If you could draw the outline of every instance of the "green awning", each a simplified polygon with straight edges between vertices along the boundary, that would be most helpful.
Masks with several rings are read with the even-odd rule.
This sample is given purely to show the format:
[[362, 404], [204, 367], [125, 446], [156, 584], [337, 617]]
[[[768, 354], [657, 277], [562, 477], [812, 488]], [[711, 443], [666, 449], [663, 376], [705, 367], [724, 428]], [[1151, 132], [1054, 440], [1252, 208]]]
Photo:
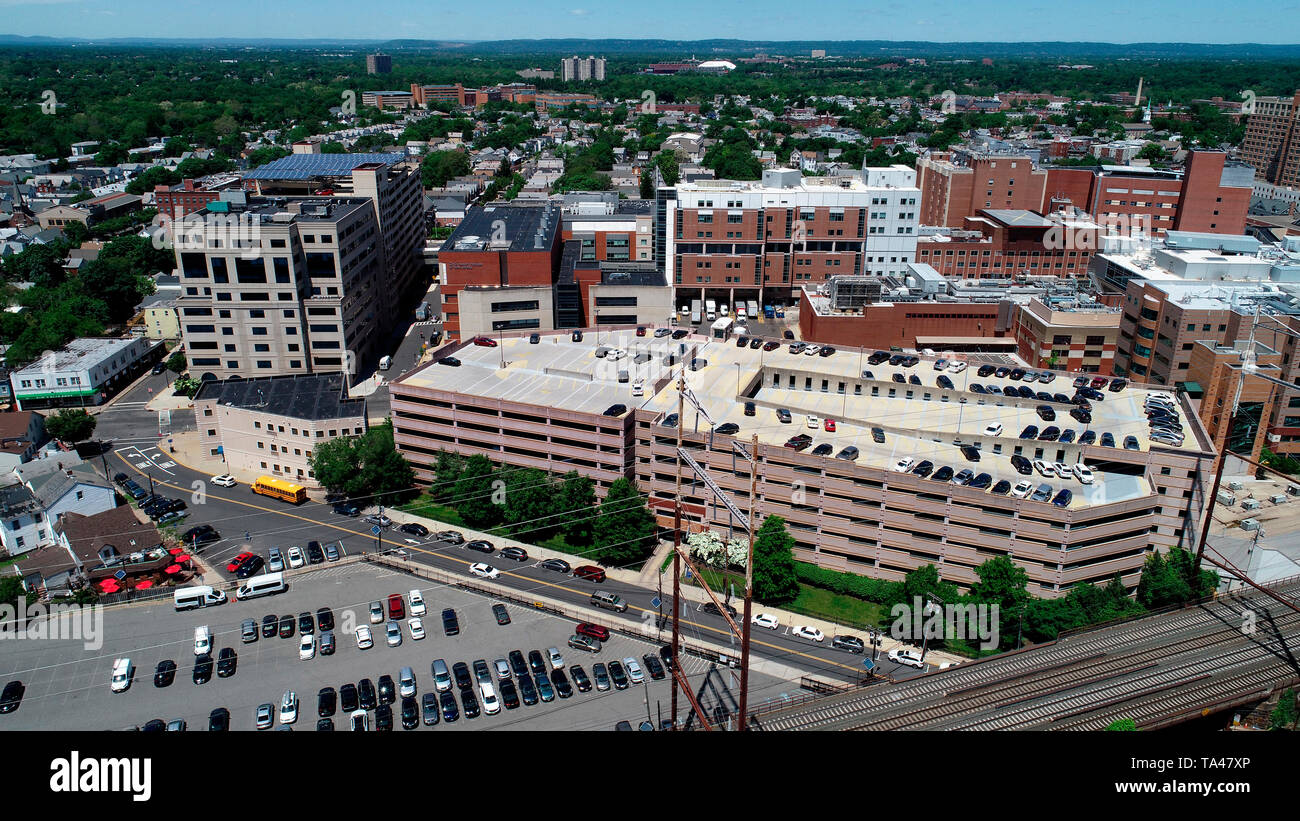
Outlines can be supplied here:
[[30, 393], [20, 394], [15, 397], [20, 401], [42, 399], [53, 399], [69, 397], [91, 397], [99, 393], [98, 389], [92, 388], [84, 389], [38, 393]]
[[1183, 388], [1186, 392], [1194, 397], [1199, 398], [1203, 396], [1204, 391], [1198, 382], [1192, 381], [1181, 383]]

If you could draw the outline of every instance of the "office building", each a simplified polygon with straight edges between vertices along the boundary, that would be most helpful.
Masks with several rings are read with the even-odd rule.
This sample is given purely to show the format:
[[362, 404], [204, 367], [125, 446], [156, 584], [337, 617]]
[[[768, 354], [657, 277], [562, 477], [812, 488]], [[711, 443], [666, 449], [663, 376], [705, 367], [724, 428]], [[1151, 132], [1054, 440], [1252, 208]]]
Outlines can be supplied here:
[[415, 104], [413, 95], [410, 91], [390, 90], [374, 90], [372, 91], [364, 91], [362, 95], [362, 104], [369, 107], [373, 107], [383, 110], [401, 110], [413, 108]]
[[20, 410], [67, 407], [83, 407], [101, 404], [157, 362], [165, 352], [164, 345], [143, 338], [79, 338], [71, 341], [57, 351], [49, 352], [25, 367], [10, 374], [12, 390]]
[[[574, 342], [567, 333], [544, 337], [539, 344], [507, 336], [496, 349], [455, 342], [437, 353], [460, 358], [459, 369], [431, 363], [392, 384], [397, 447], [415, 466], [421, 481], [432, 481], [439, 450], [483, 455], [500, 464], [590, 475], [602, 493], [613, 480], [631, 475], [647, 497], [661, 527], [672, 528], [674, 503], [681, 498], [687, 531], [704, 527], [739, 534], [739, 527], [688, 467], [678, 496], [676, 436], [739, 508], [750, 506], [751, 467], [731, 448], [732, 438], [711, 432], [708, 422], [739, 425], [734, 440], [748, 445], [757, 432], [757, 515], [781, 515], [795, 540], [795, 558], [824, 567], [897, 581], [917, 567], [934, 564], [942, 578], [965, 588], [976, 581], [975, 569], [990, 558], [1008, 556], [1027, 572], [1031, 594], [1054, 598], [1085, 582], [1105, 584], [1117, 574], [1132, 589], [1149, 552], [1194, 545], [1215, 453], [1184, 397], [1175, 397], [1186, 421], [1187, 441], [1178, 448], [1150, 442], [1140, 406], [1147, 392], [1171, 395], [1165, 388], [1132, 387], [1093, 404], [1093, 421], [1085, 426], [1062, 414], [1056, 424], [1071, 431], [1092, 430], [1098, 441], [1021, 438], [1023, 428], [1045, 424], [1034, 409], [1040, 402], [970, 391], [973, 382], [1009, 381], [977, 376], [975, 367], [951, 376], [953, 388], [940, 387], [929, 357], [913, 370], [881, 363], [864, 379], [859, 352], [842, 350], [827, 358], [745, 348], [696, 336], [680, 341], [593, 332]], [[1095, 481], [1034, 478], [1059, 504], [1008, 496], [1003, 490], [1026, 478], [1011, 466], [1011, 456], [1091, 465]], [[697, 362], [686, 378], [708, 419], [667, 423], [680, 405], [674, 385], [677, 365], [664, 365], [667, 355]], [[901, 459], [985, 475], [970, 487], [894, 470]], [[782, 446], [790, 436], [805, 432], [829, 453]], [[615, 364], [594, 354], [598, 346], [624, 348], [629, 356]], [[807, 416], [836, 420], [836, 431], [805, 425]], [[921, 385], [894, 382], [894, 373], [919, 375]], [[790, 409], [794, 421], [781, 425], [776, 408]], [[1101, 433], [1115, 437], [1117, 448], [1100, 445]], [[1068, 391], [1060, 376], [1044, 390]], [[757, 416], [745, 416], [743, 402], [754, 402]], [[632, 397], [632, 385], [640, 382], [645, 396]]]
[[590, 56], [586, 59], [574, 56], [562, 59], [561, 64], [561, 79], [566, 82], [573, 81], [588, 81], [592, 80], [601, 81], [605, 80], [606, 58]]
[[1091, 256], [1104, 229], [1085, 216], [1079, 217], [1059, 212], [1045, 216], [1030, 210], [981, 209], [976, 215], [964, 218], [962, 230], [922, 227], [916, 244], [916, 259], [931, 266], [944, 276], [1000, 279], [1019, 275], [1034, 276], [1042, 275], [1086, 277]]
[[1031, 367], [1073, 372], [1111, 374], [1117, 348], [1121, 313], [1120, 309], [1087, 301], [1048, 304], [1035, 297], [1028, 302], [1017, 306], [1014, 322], [1014, 334], [1018, 344], [1017, 355]]
[[341, 436], [362, 435], [368, 428], [365, 398], [348, 399], [345, 375], [337, 372], [204, 382], [194, 399], [196, 424], [205, 454], [222, 457], [231, 469], [259, 475], [270, 475], [310, 487], [319, 486], [309, 463], [315, 446]]
[[381, 52], [366, 55], [367, 74], [389, 74], [392, 70], [392, 60], [391, 56]]
[[1241, 161], [1253, 166], [1256, 178], [1281, 186], [1300, 187], [1300, 90], [1291, 97], [1254, 97], [1253, 111], [1242, 110], [1248, 117], [1240, 152]]

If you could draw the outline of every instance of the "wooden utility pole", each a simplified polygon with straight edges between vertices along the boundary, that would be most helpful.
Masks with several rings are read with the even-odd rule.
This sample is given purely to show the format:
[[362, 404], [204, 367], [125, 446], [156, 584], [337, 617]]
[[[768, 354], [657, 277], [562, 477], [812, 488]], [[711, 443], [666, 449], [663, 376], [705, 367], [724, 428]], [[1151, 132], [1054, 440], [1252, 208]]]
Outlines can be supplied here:
[[755, 432], [751, 440], [750, 467], [751, 472], [749, 516], [748, 523], [748, 549], [747, 553], [744, 610], [742, 627], [741, 668], [741, 677], [739, 707], [739, 731], [747, 731], [747, 715], [749, 680], [752, 608], [753, 592], [753, 572], [755, 533], [755, 514], [758, 461], [758, 438]]

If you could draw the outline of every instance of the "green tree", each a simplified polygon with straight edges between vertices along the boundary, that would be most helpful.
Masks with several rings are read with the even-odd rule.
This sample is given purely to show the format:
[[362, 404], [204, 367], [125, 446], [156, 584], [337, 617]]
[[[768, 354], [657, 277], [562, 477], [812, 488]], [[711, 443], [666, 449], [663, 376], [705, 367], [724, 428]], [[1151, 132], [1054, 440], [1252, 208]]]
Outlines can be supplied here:
[[393, 504], [402, 500], [412, 488], [415, 478], [414, 470], [406, 459], [396, 450], [393, 426], [390, 418], [379, 425], [372, 427], [359, 437], [352, 437], [358, 462], [358, 471], [349, 486], [350, 495], [357, 496], [372, 495], [376, 502], [383, 504]]
[[471, 527], [482, 530], [499, 524], [502, 519], [502, 507], [494, 498], [496, 489], [494, 485], [495, 473], [493, 464], [484, 456], [475, 454], [468, 459], [460, 477], [456, 483], [452, 501], [463, 520]]
[[1147, 608], [1153, 609], [1169, 605], [1185, 603], [1211, 594], [1217, 586], [1218, 574], [1208, 570], [1195, 571], [1195, 557], [1188, 551], [1176, 548], [1166, 554], [1154, 553], [1147, 557], [1137, 591], [1137, 601]]
[[558, 500], [554, 483], [544, 471], [529, 468], [512, 471], [506, 475], [504, 508], [502, 512], [503, 522], [516, 537], [525, 541], [540, 542], [558, 530], [559, 518], [555, 516]]
[[1164, 161], [1167, 156], [1166, 152], [1162, 146], [1155, 142], [1148, 142], [1138, 153], [1138, 158], [1157, 162]]
[[191, 398], [195, 395], [201, 386], [201, 381], [187, 374], [183, 374], [173, 381], [172, 386], [175, 393], [180, 395], [184, 395]]
[[1297, 702], [1295, 689], [1288, 688], [1280, 695], [1277, 707], [1270, 713], [1270, 730], [1295, 729], [1297, 720]]
[[91, 439], [97, 424], [96, 417], [88, 414], [84, 409], [63, 409], [46, 419], [45, 426], [50, 435], [68, 444], [73, 444]]
[[800, 590], [793, 553], [795, 541], [788, 532], [784, 521], [781, 516], [772, 515], [766, 517], [755, 536], [752, 574], [755, 599], [767, 604], [779, 604], [793, 601], [798, 595]]
[[421, 172], [423, 185], [427, 188], [438, 188], [444, 186], [452, 179], [469, 173], [471, 169], [468, 155], [463, 151], [454, 150], [450, 151], [435, 151], [428, 154], [421, 163]]
[[1116, 719], [1104, 729], [1107, 731], [1136, 731], [1137, 727], [1135, 722], [1132, 718]]
[[434, 471], [435, 477], [429, 488], [429, 495], [435, 499], [447, 499], [453, 495], [455, 486], [464, 471], [466, 462], [465, 458], [459, 454], [441, 448], [436, 458]]
[[320, 153], [325, 154], [344, 154], [348, 153], [342, 144], [334, 141], [329, 141], [322, 143]]
[[357, 470], [357, 458], [352, 441], [347, 437], [340, 437], [315, 444], [310, 460], [313, 475], [321, 485], [332, 492], [345, 493]]
[[666, 185], [672, 186], [676, 184], [680, 176], [680, 169], [678, 157], [674, 151], [664, 151], [656, 156], [656, 164], [662, 173]]
[[187, 360], [184, 350], [177, 348], [166, 361], [166, 367], [173, 372], [178, 374], [184, 373], [187, 367]]
[[609, 566], [627, 566], [643, 560], [654, 550], [655, 520], [645, 503], [645, 499], [632, 482], [625, 478], [620, 478], [612, 484], [600, 506], [600, 512], [594, 527], [595, 558], [600, 563]]
[[642, 170], [639, 179], [639, 195], [641, 199], [646, 200], [654, 199], [655, 191], [653, 176], [653, 170], [650, 166]]
[[138, 195], [153, 191], [156, 185], [174, 185], [181, 182], [181, 176], [175, 172], [163, 166], [153, 166], [136, 175], [126, 186], [126, 192], [131, 194]]
[[559, 498], [557, 513], [563, 514], [562, 528], [565, 539], [571, 546], [584, 547], [592, 543], [594, 527], [593, 523], [597, 514], [597, 504], [594, 481], [588, 477], [580, 475], [577, 471], [569, 471], [564, 476], [558, 492]]

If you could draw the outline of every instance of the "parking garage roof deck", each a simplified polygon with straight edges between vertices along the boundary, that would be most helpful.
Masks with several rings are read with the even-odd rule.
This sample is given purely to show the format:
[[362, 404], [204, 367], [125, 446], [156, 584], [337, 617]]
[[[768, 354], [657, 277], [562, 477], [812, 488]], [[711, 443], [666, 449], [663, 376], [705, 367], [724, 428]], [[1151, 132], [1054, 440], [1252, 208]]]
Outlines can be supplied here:
[[[934, 371], [934, 357], [924, 357], [915, 368], [866, 364], [867, 352], [839, 350], [828, 358], [789, 353], [788, 342], [769, 352], [693, 335], [680, 341], [635, 336], [633, 332], [586, 331], [582, 342], [572, 342], [569, 332], [543, 335], [540, 344], [531, 345], [526, 337], [502, 339], [500, 349], [467, 345], [452, 354], [463, 362], [460, 368], [431, 364], [402, 379], [404, 384], [597, 414], [617, 403], [651, 412], [659, 423], [679, 404], [670, 379], [656, 395], [654, 385], [677, 371], [664, 364], [665, 355], [697, 348], [696, 358], [707, 363], [698, 371], [687, 371], [687, 382], [716, 425], [732, 422], [741, 428], [735, 437], [743, 442], [756, 432], [763, 443], [780, 447], [793, 435], [806, 432], [814, 439], [809, 451], [823, 442], [833, 445], [832, 456], [849, 445], [860, 449], [856, 463], [889, 471], [902, 457], [990, 475], [994, 481], [1027, 481], [1073, 491], [1072, 508], [1124, 501], [1153, 493], [1150, 482], [1141, 476], [1098, 472], [1094, 485], [1015, 472], [1009, 458], [1019, 444], [1031, 460], [1037, 447], [1044, 448], [1043, 460], [1054, 461], [1058, 451], [1065, 451], [1064, 463], [1094, 463], [1122, 453], [1125, 436], [1135, 436], [1143, 453], [1152, 447], [1142, 403], [1147, 393], [1172, 394], [1156, 386], [1133, 385], [1092, 404], [1092, 423], [1084, 426], [1068, 415], [1071, 405], [969, 392], [969, 384], [1023, 385], [1008, 378], [977, 377], [977, 364], [958, 374]], [[1116, 449], [1018, 439], [1028, 425], [1085, 431], [1114, 434]], [[1183, 446], [1153, 445], [1161, 450], [1208, 453], [1203, 431], [1185, 404], [1179, 407], [1186, 437]], [[1072, 375], [1061, 374], [1050, 384], [1035, 382], [1032, 389], [1073, 396]], [[598, 346], [623, 348], [629, 355], [615, 363], [593, 355]], [[687, 430], [709, 430], [688, 404], [685, 421]], [[955, 441], [980, 448], [981, 461], [968, 462]], [[1039, 418], [1036, 408], [1049, 403], [1058, 414], [1053, 422]], [[921, 386], [892, 382], [893, 373], [919, 376]], [[632, 383], [643, 379], [646, 397], [632, 397]], [[941, 372], [955, 383], [952, 391], [936, 387]], [[776, 408], [789, 409], [792, 423], [778, 422]], [[870, 428], [883, 428], [886, 442], [875, 444]], [[744, 416], [744, 402], [755, 402], [756, 416]], [[1000, 435], [985, 435], [989, 425], [1002, 425]], [[836, 432], [824, 431], [826, 418], [836, 420]], [[818, 417], [817, 429], [807, 427], [807, 415]], [[620, 370], [628, 371], [629, 383], [616, 381]], [[871, 370], [875, 380], [861, 379], [862, 370]]]

